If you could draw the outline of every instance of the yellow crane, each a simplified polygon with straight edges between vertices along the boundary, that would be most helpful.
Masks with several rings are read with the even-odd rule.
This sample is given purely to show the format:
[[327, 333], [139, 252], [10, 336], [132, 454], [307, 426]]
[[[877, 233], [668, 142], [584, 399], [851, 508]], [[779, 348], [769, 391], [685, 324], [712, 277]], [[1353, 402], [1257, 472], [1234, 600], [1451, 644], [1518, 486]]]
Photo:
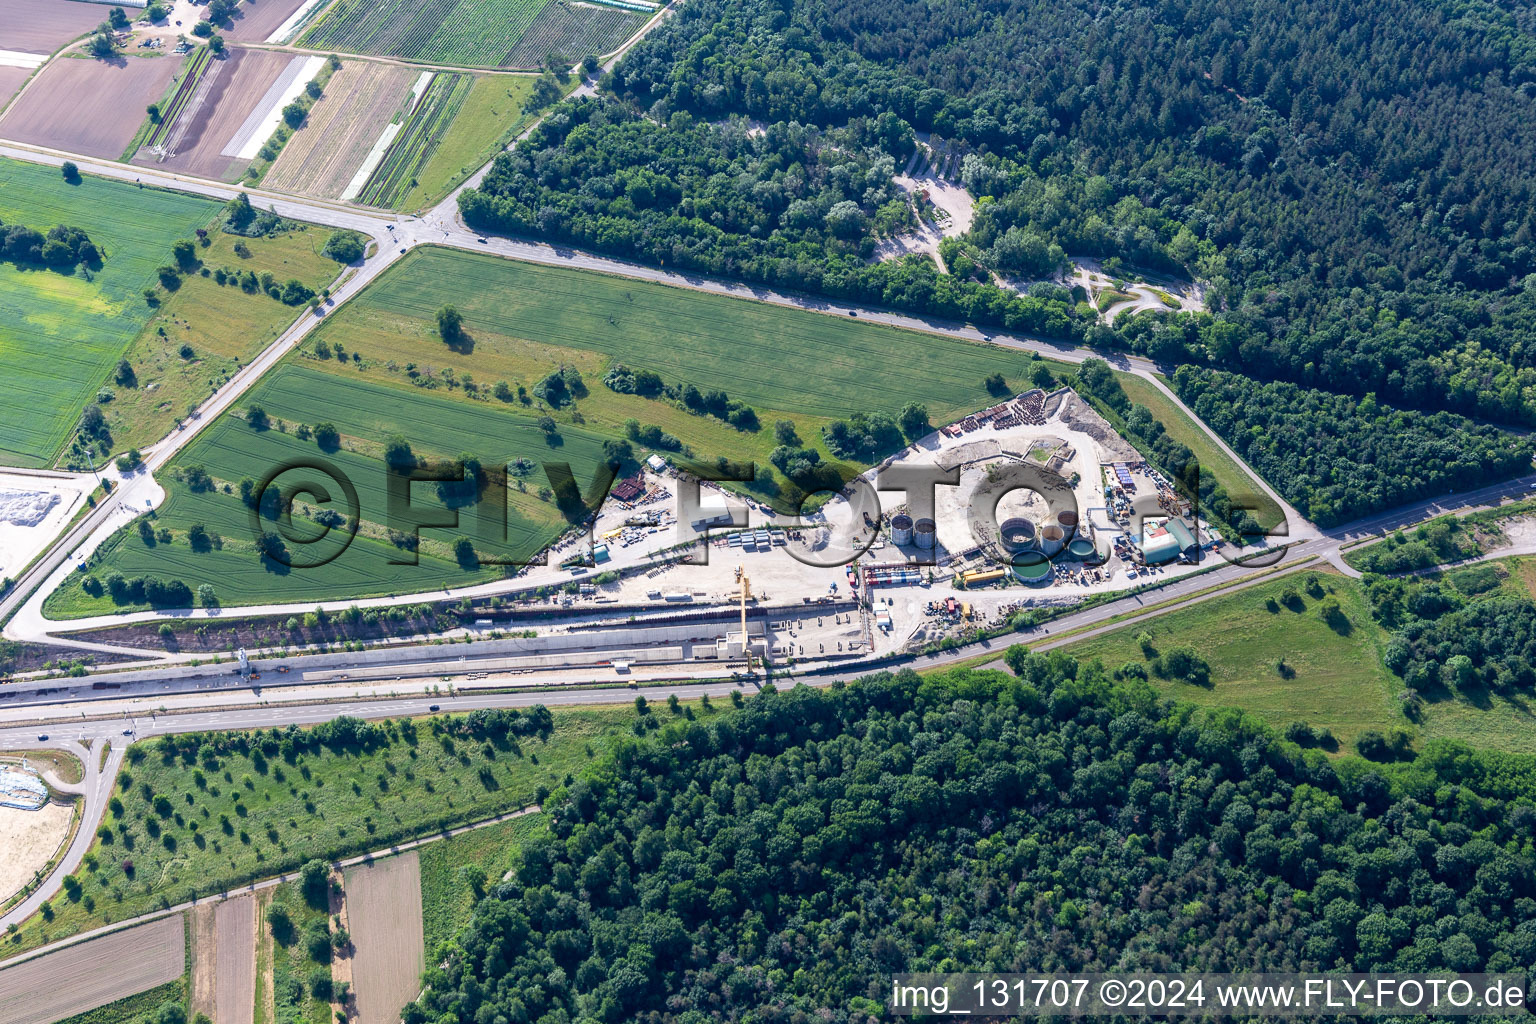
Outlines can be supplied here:
[[750, 588], [750, 581], [744, 570], [744, 566], [739, 565], [736, 571], [736, 575], [740, 585], [739, 593], [741, 630], [743, 649], [746, 660], [746, 666], [749, 673], [753, 670], [753, 658], [750, 646], [750, 638], [747, 625], [747, 614], [746, 605], [751, 595]]

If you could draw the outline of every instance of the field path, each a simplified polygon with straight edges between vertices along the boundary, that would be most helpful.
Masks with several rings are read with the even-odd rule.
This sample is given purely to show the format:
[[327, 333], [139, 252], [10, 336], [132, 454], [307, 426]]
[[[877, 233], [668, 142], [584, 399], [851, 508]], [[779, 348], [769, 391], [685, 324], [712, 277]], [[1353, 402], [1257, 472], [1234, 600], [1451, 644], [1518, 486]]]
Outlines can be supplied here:
[[[351, 925], [343, 872], [333, 869], [330, 876], [329, 911], [338, 928], [350, 932]], [[355, 1010], [355, 998], [349, 993], [354, 984], [353, 967], [354, 945], [349, 944], [346, 948], [334, 952], [331, 966], [333, 986], [340, 991], [344, 985], [349, 992], [346, 1002], [351, 1003]]]
[[217, 904], [213, 909], [215, 941], [215, 958], [214, 1012], [210, 1016], [218, 1024], [252, 1024], [254, 1015], [256, 938], [257, 920], [254, 894]]
[[401, 1009], [419, 994], [424, 955], [419, 860], [416, 851], [412, 851], [345, 871], [345, 885], [352, 937], [356, 951], [351, 963], [356, 999], [358, 1024], [398, 1024]]
[[0, 972], [0, 1020], [8, 1024], [50, 1024], [180, 978], [185, 971], [185, 918], [179, 914], [25, 961]]

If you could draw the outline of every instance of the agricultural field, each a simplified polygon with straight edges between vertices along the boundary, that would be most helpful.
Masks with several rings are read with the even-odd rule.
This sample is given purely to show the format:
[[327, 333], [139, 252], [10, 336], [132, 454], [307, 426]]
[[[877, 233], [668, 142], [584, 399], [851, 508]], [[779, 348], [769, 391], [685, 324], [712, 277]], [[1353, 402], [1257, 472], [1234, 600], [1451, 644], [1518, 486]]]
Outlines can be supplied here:
[[[540, 21], [549, 0], [390, 0], [384, 4], [364, 0], [338, 0], [320, 21], [302, 37], [299, 44], [312, 49], [395, 56], [425, 63], [453, 66], [486, 68], [539, 66], [554, 43], [585, 43], [586, 49], [566, 55], [574, 62], [608, 41], [621, 39], [644, 23], [644, 15], [598, 4], [562, 6], [562, 12]], [[531, 59], [523, 55], [543, 46]]]
[[574, 63], [589, 55], [600, 56], [614, 51], [632, 34], [644, 26], [650, 15], [614, 7], [602, 7], [579, 0], [550, 0], [508, 54], [505, 65], [516, 68], [539, 68], [550, 54], [560, 55], [568, 63]]
[[4, 111], [6, 105], [32, 75], [36, 69], [26, 67], [0, 66], [0, 112]]
[[[353, 324], [412, 326], [432, 321], [438, 308], [451, 303], [463, 314], [468, 333], [478, 339], [480, 331], [548, 346], [551, 352], [586, 351], [658, 373], [665, 379], [719, 389], [759, 410], [782, 412], [810, 417], [841, 417], [855, 411], [898, 411], [907, 401], [926, 401], [932, 422], [941, 424], [994, 402], [983, 383], [989, 373], [1000, 372], [1022, 391], [1027, 357], [988, 345], [951, 341], [896, 328], [588, 272], [523, 263], [455, 250], [425, 247], [403, 258], [326, 327], [343, 339]], [[477, 380], [495, 379], [440, 347], [441, 360], [475, 371]], [[803, 367], [816, 367], [815, 378], [807, 378]]]
[[[89, 573], [104, 579], [112, 572], [179, 578], [194, 590], [207, 581], [224, 605], [315, 600], [415, 592], [496, 578], [501, 568], [462, 569], [450, 548], [457, 535], [470, 536], [477, 550], [527, 558], [551, 543], [567, 527], [551, 496], [537, 494], [548, 482], [539, 470], [526, 478], [525, 490], [509, 487], [505, 543], [488, 539], [495, 525], [488, 509], [464, 510], [458, 529], [423, 530], [418, 565], [390, 564], [410, 556], [389, 542], [386, 520], [389, 469], [382, 460], [384, 441], [402, 432], [417, 456], [450, 459], [467, 450], [491, 465], [521, 457], [566, 461], [583, 486], [592, 479], [602, 456], [602, 437], [579, 427], [564, 426], [555, 439], [547, 439], [531, 416], [462, 403], [421, 390], [400, 390], [346, 374], [330, 374], [289, 362], [267, 376], [246, 402], [261, 407], [274, 422], [271, 428], [257, 431], [236, 415], [223, 417], [177, 457], [174, 469], [200, 465], [212, 478], [214, 489], [198, 492], [169, 478], [170, 496], [152, 526], [170, 531], [171, 541], [147, 544], [136, 529], [124, 530], [107, 542], [90, 564]], [[260, 480], [275, 467], [320, 458], [344, 472], [357, 488], [361, 521], [358, 536], [340, 557], [318, 568], [281, 571], [256, 557], [249, 510], [236, 491], [241, 479]], [[47, 601], [49, 615], [75, 617], [137, 607], [114, 605], [106, 593], [94, 599], [84, 592], [81, 574], [77, 573]], [[333, 422], [340, 434], [340, 447], [332, 452], [298, 436], [297, 426]], [[194, 552], [187, 533], [197, 523], [219, 537], [219, 545]], [[417, 487], [412, 507], [443, 509], [429, 490]], [[293, 471], [279, 482], [285, 487], [300, 480], [326, 478], [315, 472]]]
[[[238, 180], [250, 161], [228, 153], [235, 133], [287, 66], [294, 60], [289, 54], [232, 47], [224, 60], [215, 63], [205, 77], [203, 95], [194, 99], [175, 122], [163, 111], [164, 138], [157, 143], [152, 137], [134, 158], [134, 163], [228, 181]], [[146, 148], [162, 144], [164, 154]]]
[[59, 1022], [57, 1024], [161, 1024], [160, 1013], [168, 1003], [184, 1008], [186, 1003], [186, 984], [184, 978], [97, 1008]]
[[273, 189], [339, 200], [386, 126], [396, 118], [411, 96], [411, 88], [420, 72], [393, 65], [362, 61], [349, 61], [331, 77], [321, 98], [313, 106], [306, 121], [291, 137], [264, 178], [264, 185]]
[[71, 0], [0, 0], [0, 25], [4, 26], [4, 44], [1, 48], [41, 54], [51, 54], [65, 44], [92, 31], [104, 18], [104, 8]]
[[200, 1013], [219, 1024], [252, 1024], [255, 1001], [255, 961], [258, 924], [255, 895], [246, 895], [214, 904], [200, 906], [187, 913], [192, 932], [191, 1009], [193, 1019]]
[[636, 714], [632, 706], [551, 708], [553, 728], [547, 740], [529, 736], [491, 743], [438, 731], [451, 717], [386, 724], [383, 738], [368, 745], [284, 745], [288, 733], [213, 733], [190, 761], [150, 744], [135, 744], [114, 792], [123, 810], [109, 813], [80, 873], [79, 899], [56, 898], [51, 922], [34, 916], [14, 935], [0, 941], [0, 953], [8, 955], [157, 908], [163, 899], [171, 905], [294, 869], [313, 858], [335, 860], [526, 806], [588, 763], [612, 737], [627, 734]]
[[219, 29], [227, 40], [234, 42], [263, 42], [285, 23], [288, 17], [305, 4], [305, 0], [242, 0], [231, 23]]
[[77, 186], [65, 183], [55, 168], [0, 159], [0, 221], [46, 229], [61, 222], [83, 228], [106, 255], [100, 268], [87, 274], [0, 265], [0, 378], [8, 383], [0, 392], [0, 462], [29, 466], [49, 466], [75, 426], [83, 406], [93, 399], [114, 365], [151, 315], [141, 291], [156, 280], [156, 268], [168, 262], [172, 244], [212, 221], [220, 206], [207, 200], [86, 176]]
[[[481, 75], [474, 78], [455, 115], [437, 133], [396, 187], [386, 193], [382, 188], [374, 199], [366, 191], [359, 200], [407, 212], [419, 211], [438, 202], [507, 145], [527, 125], [531, 116], [527, 106], [534, 79], [525, 76]], [[405, 129], [395, 145], [404, 146]], [[393, 152], [386, 157], [386, 163], [395, 156]]]
[[185, 63], [172, 55], [132, 54], [108, 63], [75, 55], [66, 55], [47, 63], [34, 83], [0, 116], [0, 137], [34, 145], [113, 160], [123, 159], [141, 133], [147, 106], [163, 100]]
[[[135, 370], [136, 382], [132, 387], [115, 386], [112, 401], [102, 405], [118, 451], [145, 446], [165, 436], [185, 413], [285, 331], [300, 315], [306, 315], [306, 307], [287, 305], [260, 291], [248, 293], [238, 286], [195, 273], [185, 276], [177, 290], [166, 295], [123, 356]], [[271, 274], [278, 283], [297, 278], [316, 294], [333, 281], [343, 267], [320, 253], [332, 231], [286, 221], [287, 228], [265, 237], [243, 238], [215, 229], [208, 231], [209, 246], [197, 248], [198, 257], [208, 269]]]
[[508, 821], [462, 833], [418, 848], [425, 950], [433, 954], [440, 944], [454, 938], [469, 919], [482, 891], [497, 884], [511, 867], [521, 846], [537, 836], [547, 833], [548, 821], [542, 813], [519, 816]]
[[0, 970], [0, 1019], [9, 1024], [51, 1024], [180, 979], [186, 971], [186, 947], [183, 915], [177, 914], [59, 950]]
[[349, 927], [355, 949], [350, 965], [359, 1024], [397, 1024], [404, 1006], [420, 992], [424, 958], [420, 867], [416, 850], [346, 869], [344, 885]]
[[382, 158], [354, 198], [367, 205], [387, 207], [393, 205], [405, 192], [416, 184], [416, 173], [432, 154], [459, 113], [474, 84], [474, 76], [439, 72], [433, 77]]
[[189, 54], [185, 69], [178, 79], [167, 101], [157, 107], [159, 117], [151, 117], [150, 126], [142, 142], [143, 147], [169, 151], [180, 136], [178, 123], [184, 112], [188, 112], [205, 79], [211, 82], [229, 65], [223, 61], [215, 61], [212, 51], [206, 47], [198, 47]]

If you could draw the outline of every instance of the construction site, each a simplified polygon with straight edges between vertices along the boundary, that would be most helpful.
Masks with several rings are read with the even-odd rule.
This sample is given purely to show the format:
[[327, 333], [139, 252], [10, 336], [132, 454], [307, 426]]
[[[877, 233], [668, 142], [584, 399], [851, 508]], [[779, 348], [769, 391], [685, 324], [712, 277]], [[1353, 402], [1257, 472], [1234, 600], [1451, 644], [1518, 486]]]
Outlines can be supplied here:
[[[1194, 516], [1170, 483], [1076, 393], [1030, 391], [938, 430], [876, 466], [813, 516], [795, 520], [705, 482], [685, 481], [658, 457], [613, 489], [588, 538], [556, 545], [548, 565], [527, 570], [517, 591], [476, 600], [475, 659], [445, 657], [441, 650], [378, 651], [378, 671], [372, 674], [351, 654], [346, 672], [310, 671], [291, 683], [368, 678], [470, 678], [600, 672], [631, 680], [750, 674], [763, 666], [814, 668], [922, 649], [1005, 621], [1021, 610], [1064, 606], [1194, 569], [1220, 538]], [[887, 487], [896, 472], [953, 480], [934, 486], [928, 515], [906, 491]], [[677, 494], [698, 485], [698, 504], [681, 514]]]

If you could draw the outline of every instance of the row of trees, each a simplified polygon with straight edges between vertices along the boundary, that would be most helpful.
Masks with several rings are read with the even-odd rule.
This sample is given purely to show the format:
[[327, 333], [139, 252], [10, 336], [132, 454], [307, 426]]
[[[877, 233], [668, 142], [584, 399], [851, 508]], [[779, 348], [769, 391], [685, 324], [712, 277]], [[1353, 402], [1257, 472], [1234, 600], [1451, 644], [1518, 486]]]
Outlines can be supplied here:
[[619, 393], [640, 395], [648, 398], [669, 400], [679, 408], [694, 415], [708, 415], [719, 419], [742, 431], [756, 431], [761, 427], [756, 411], [741, 401], [732, 399], [722, 390], [702, 391], [693, 384], [668, 384], [656, 373], [645, 370], [633, 370], [621, 363], [615, 362], [604, 375], [604, 383], [609, 389]]

